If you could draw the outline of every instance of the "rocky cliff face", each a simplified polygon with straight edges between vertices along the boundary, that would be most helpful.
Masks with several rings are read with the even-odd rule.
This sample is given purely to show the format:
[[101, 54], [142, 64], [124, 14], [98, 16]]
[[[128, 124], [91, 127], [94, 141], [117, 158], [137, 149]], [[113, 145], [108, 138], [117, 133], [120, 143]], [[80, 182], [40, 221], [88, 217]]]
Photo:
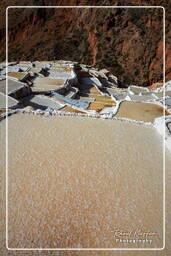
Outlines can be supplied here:
[[[163, 27], [163, 8], [140, 9], [116, 8], [107, 9], [97, 8], [79, 8], [63, 9], [65, 8], [47, 9], [15, 9], [11, 8], [8, 10], [9, 18], [9, 61], [22, 60], [42, 60], [63, 59], [82, 62], [90, 65], [94, 65], [99, 68], [107, 68], [113, 72], [124, 84], [135, 84], [145, 86], [151, 85], [152, 83], [162, 81], [163, 77]], [[129, 3], [124, 1], [116, 1], [94, 1], [93, 5], [160, 5], [165, 4], [166, 9], [169, 10], [169, 6], [162, 1], [143, 1], [133, 0]], [[90, 1], [72, 0], [70, 1], [39, 1], [39, 5], [90, 5]], [[3, 14], [0, 19], [2, 20], [0, 30], [1, 40], [0, 55], [2, 62], [5, 57], [5, 26]], [[171, 79], [171, 61], [169, 57], [171, 47], [167, 41], [166, 48], [166, 80]], [[9, 0], [1, 3], [5, 9], [5, 5], [23, 5], [38, 5], [37, 1], [29, 1]], [[169, 13], [166, 12], [166, 36], [168, 41], [170, 35], [169, 28]], [[3, 7], [0, 13], [4, 13]]]

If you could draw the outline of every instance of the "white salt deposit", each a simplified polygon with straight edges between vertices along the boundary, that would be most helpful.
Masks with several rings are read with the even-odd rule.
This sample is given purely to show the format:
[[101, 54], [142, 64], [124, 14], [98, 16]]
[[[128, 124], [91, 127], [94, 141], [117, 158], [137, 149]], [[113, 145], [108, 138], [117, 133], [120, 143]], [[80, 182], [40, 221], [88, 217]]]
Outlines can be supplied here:
[[[9, 228], [9, 247], [16, 247], [71, 247], [106, 247], [162, 247], [162, 211], [163, 191], [162, 187], [163, 179], [163, 173], [162, 144], [161, 139], [154, 128], [124, 121], [95, 119], [79, 117], [65, 117], [59, 116], [47, 117], [19, 114], [9, 116]], [[127, 231], [141, 230], [155, 232], [152, 244], [147, 243], [127, 244], [117, 244], [113, 232], [117, 228]], [[3, 142], [0, 150], [1, 170], [4, 170], [5, 161], [4, 154], [5, 147]], [[0, 121], [1, 142], [5, 135], [5, 121]], [[167, 153], [166, 162], [170, 167], [171, 161]]]

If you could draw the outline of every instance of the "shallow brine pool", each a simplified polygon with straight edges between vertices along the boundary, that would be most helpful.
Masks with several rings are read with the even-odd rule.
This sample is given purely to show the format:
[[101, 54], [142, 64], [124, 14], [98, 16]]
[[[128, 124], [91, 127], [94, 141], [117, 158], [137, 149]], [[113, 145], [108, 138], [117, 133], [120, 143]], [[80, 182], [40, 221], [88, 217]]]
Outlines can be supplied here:
[[[117, 117], [122, 117], [137, 120], [147, 122], [153, 122], [155, 118], [159, 117], [164, 115], [164, 110], [162, 106], [156, 104], [140, 102], [135, 102], [125, 101], [121, 103], [117, 113], [116, 116]], [[166, 114], [168, 114], [167, 111]]]

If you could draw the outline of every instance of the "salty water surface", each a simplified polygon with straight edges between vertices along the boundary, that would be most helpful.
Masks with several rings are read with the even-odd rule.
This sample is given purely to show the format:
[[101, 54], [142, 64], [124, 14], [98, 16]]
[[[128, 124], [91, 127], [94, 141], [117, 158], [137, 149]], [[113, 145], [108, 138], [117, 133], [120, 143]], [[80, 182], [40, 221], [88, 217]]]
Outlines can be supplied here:
[[140, 102], [135, 102], [125, 101], [123, 102], [122, 102], [116, 115], [116, 117], [122, 117], [137, 120], [148, 122], [153, 122], [155, 118], [159, 117], [163, 115], [164, 115], [164, 109], [160, 105], [148, 103]]

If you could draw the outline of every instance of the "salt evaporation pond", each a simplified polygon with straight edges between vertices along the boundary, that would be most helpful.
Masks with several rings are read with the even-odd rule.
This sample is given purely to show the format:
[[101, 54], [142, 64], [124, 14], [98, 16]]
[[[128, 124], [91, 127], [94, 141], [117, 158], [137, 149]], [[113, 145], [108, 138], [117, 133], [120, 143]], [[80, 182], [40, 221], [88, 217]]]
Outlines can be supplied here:
[[159, 117], [164, 115], [164, 110], [162, 106], [156, 104], [140, 102], [135, 102], [125, 101], [121, 103], [121, 104], [116, 115], [116, 117], [122, 117], [136, 120], [148, 122], [153, 122], [155, 118]]
[[[163, 192], [162, 188], [163, 177], [162, 139], [153, 127], [125, 121], [96, 119], [83, 117], [55, 116], [46, 117], [24, 114], [16, 114], [8, 117], [9, 128], [8, 167], [9, 187], [9, 247], [38, 247], [51, 248], [58, 247], [62, 248], [71, 247], [99, 248], [118, 247], [162, 247], [163, 211], [162, 212]], [[138, 229], [145, 231], [155, 232], [152, 244], [146, 243], [129, 244], [125, 243], [116, 243], [113, 231], [118, 228], [124, 231], [134, 231]], [[1, 170], [5, 171], [5, 142], [0, 149], [0, 158]], [[5, 141], [5, 121], [0, 121], [0, 128], [1, 143]], [[166, 165], [171, 166], [171, 159], [167, 152], [166, 157]]]
[[34, 91], [43, 90], [54, 90], [58, 88], [58, 87], [63, 85], [65, 81], [66, 80], [61, 79], [45, 78], [39, 78], [39, 77], [35, 79], [34, 83], [34, 87], [32, 87], [33, 92]]

